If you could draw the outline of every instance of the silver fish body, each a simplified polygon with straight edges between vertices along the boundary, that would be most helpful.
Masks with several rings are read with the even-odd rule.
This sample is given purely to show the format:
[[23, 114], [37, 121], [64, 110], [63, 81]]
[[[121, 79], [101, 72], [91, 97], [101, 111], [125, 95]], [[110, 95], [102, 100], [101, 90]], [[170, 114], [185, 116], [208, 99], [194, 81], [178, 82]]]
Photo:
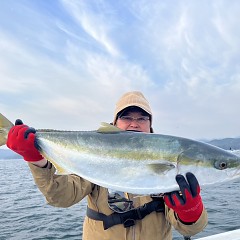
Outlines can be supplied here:
[[74, 173], [94, 183], [104, 187], [126, 192], [137, 194], [154, 194], [167, 192], [179, 189], [175, 180], [176, 174], [184, 174], [188, 172], [194, 173], [202, 186], [233, 179], [240, 176], [240, 157], [224, 150], [211, 145], [189, 139], [172, 136], [157, 134], [151, 134], [135, 132], [110, 132], [104, 133], [95, 131], [83, 132], [58, 132], [37, 132], [37, 143], [43, 155], [61, 168], [67, 170], [67, 173]]

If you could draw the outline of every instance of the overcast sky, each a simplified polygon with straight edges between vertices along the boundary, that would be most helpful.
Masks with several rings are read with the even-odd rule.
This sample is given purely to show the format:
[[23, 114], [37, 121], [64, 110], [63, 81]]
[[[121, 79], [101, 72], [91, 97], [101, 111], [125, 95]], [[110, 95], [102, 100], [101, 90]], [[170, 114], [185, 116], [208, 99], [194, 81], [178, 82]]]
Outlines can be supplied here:
[[44, 128], [74, 130], [93, 130], [98, 128], [100, 121], [111, 122], [116, 102], [124, 92], [135, 90], [142, 91], [150, 103], [154, 113], [153, 126], [156, 133], [180, 136], [196, 139], [208, 139], [240, 136], [240, 1], [236, 0], [164, 0], [106, 0], [64, 0], [60, 1], [2, 0], [0, 4], [0, 112], [13, 121], [20, 117], [25, 123], [36, 128]]

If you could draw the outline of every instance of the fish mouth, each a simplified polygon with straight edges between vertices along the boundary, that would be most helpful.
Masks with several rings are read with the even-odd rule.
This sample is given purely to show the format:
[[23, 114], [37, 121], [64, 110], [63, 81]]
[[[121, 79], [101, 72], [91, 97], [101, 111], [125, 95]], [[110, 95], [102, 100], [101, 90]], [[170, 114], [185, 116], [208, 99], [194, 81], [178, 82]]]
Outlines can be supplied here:
[[232, 171], [227, 171], [227, 173], [228, 177], [232, 178], [236, 178], [240, 177], [240, 166], [237, 167], [237, 168], [230, 170]]
[[238, 168], [237, 166], [236, 173], [235, 175], [240, 176], [240, 165]]

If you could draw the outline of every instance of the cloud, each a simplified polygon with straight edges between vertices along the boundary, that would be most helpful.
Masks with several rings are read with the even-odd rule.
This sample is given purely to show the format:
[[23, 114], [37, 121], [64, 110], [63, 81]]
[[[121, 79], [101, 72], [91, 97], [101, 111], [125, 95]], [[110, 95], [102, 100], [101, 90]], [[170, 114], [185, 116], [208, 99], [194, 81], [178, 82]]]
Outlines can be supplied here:
[[[26, 71], [31, 71], [31, 68], [36, 67], [34, 57], [25, 50], [24, 46], [14, 39], [6, 34], [2, 33], [0, 35], [0, 49], [1, 53], [0, 64], [0, 72], [1, 76], [0, 81], [1, 89], [0, 87], [0, 92], [5, 92], [20, 93], [23, 91], [27, 91], [30, 85], [34, 84], [37, 88], [42, 83], [39, 79], [31, 77], [31, 80], [27, 75]], [[28, 65], [27, 70], [25, 62]]]
[[120, 53], [116, 46], [114, 46], [114, 43], [109, 36], [109, 32], [111, 31], [112, 24], [109, 24], [108, 14], [106, 10], [107, 6], [106, 2], [100, 1], [102, 2], [96, 2], [97, 6], [96, 9], [92, 9], [95, 7], [83, 1], [67, 1], [63, 0], [62, 2], [64, 6], [70, 14], [83, 29], [87, 34], [106, 50], [110, 54], [117, 57]]
[[195, 138], [208, 138], [234, 136], [239, 136], [238, 130], [240, 114], [237, 109], [240, 98], [240, 77], [239, 73], [240, 51], [239, 41], [240, 37], [238, 12], [240, 11], [240, 5], [237, 0], [229, 4], [227, 0], [217, 1], [176, 1], [162, 2], [141, 0], [137, 1], [108, 1], [100, 0], [93, 3], [89, 1], [56, 1], [46, 4], [42, 2], [26, 2], [21, 0], [16, 2], [3, 2], [0, 11], [0, 88], [1, 110], [13, 119], [19, 117], [25, 119], [28, 123], [40, 128], [93, 129], [102, 121], [111, 121], [116, 100], [126, 91], [141, 90], [150, 101], [154, 114], [154, 128], [156, 132]]

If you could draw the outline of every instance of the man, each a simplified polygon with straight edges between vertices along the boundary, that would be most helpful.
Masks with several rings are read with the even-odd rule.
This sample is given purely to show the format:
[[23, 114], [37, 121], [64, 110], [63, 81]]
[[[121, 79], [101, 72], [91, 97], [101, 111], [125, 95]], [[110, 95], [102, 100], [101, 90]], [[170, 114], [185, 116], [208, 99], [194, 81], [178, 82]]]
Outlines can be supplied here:
[[[207, 214], [202, 202], [200, 194], [200, 188], [197, 180], [193, 174], [189, 173], [185, 177], [181, 175], [176, 175], [176, 180], [179, 185], [181, 192], [177, 191], [157, 196], [135, 196], [129, 193], [122, 193], [96, 185], [76, 175], [56, 175], [54, 166], [40, 155], [34, 144], [35, 137], [33, 129], [25, 125], [18, 119], [15, 126], [9, 132], [7, 143], [8, 147], [21, 155], [28, 162], [36, 184], [50, 205], [58, 207], [68, 207], [80, 201], [87, 196], [88, 204], [87, 215], [84, 222], [83, 233], [83, 240], [91, 239], [100, 240], [156, 240], [168, 240], [172, 239], [172, 226], [184, 236], [191, 236], [203, 230], [207, 223]], [[134, 91], [124, 94], [117, 103], [114, 115], [113, 125], [125, 131], [136, 131], [149, 133], [153, 133], [152, 124], [152, 112], [148, 102], [141, 92]]]

